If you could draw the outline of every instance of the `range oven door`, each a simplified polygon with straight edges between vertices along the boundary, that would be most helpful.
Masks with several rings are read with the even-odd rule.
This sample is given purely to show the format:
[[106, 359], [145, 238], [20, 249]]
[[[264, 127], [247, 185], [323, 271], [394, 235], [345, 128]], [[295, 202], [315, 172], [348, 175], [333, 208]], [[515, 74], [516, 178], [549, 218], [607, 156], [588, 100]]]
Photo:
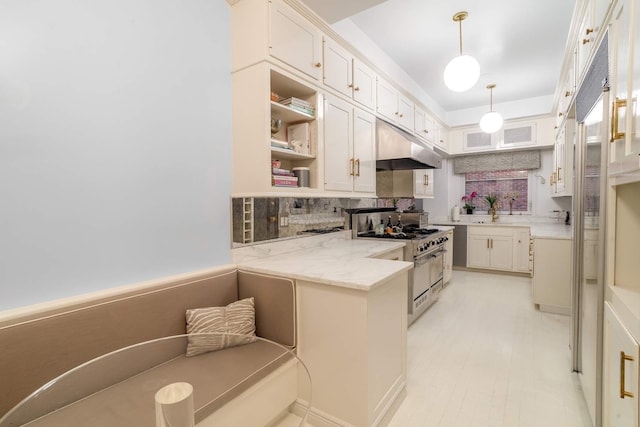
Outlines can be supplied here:
[[429, 254], [430, 258], [430, 291], [431, 303], [437, 300], [443, 287], [444, 259], [444, 255], [446, 251], [443, 247]]
[[408, 314], [417, 314], [423, 307], [426, 308], [429, 298], [431, 286], [430, 280], [431, 276], [431, 257], [425, 254], [415, 258], [414, 261], [414, 268], [410, 277], [409, 284], [408, 303]]

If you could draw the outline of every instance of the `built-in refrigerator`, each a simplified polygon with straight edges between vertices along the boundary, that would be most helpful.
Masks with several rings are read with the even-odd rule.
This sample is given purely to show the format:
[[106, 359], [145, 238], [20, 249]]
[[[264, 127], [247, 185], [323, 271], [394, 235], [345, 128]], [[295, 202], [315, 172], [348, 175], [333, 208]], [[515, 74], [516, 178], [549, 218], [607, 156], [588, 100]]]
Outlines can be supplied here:
[[608, 109], [609, 101], [607, 36], [605, 36], [577, 93], [575, 107], [576, 132], [574, 146], [573, 230], [572, 311], [572, 337], [571, 341], [573, 370], [577, 373], [594, 426], [601, 426], [602, 402], [602, 361], [604, 286], [605, 216], [606, 208], [606, 173], [608, 142]]

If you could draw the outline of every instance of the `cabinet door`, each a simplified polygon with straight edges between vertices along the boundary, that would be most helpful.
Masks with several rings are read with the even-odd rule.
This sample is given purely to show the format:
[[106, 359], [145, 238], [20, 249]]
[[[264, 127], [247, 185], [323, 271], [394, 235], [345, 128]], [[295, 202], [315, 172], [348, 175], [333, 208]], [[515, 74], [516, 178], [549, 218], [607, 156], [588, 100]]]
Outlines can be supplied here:
[[[616, 95], [612, 101], [611, 115], [612, 131], [611, 138], [613, 142], [610, 157], [611, 164], [609, 169], [611, 174], [618, 174], [638, 169], [638, 142], [633, 142], [632, 132], [627, 131], [632, 129], [633, 101], [631, 94], [633, 88], [632, 84], [638, 85], [640, 78], [639, 76], [636, 82], [632, 82], [633, 68], [633, 61], [630, 57], [637, 42], [632, 38], [631, 27], [632, 9], [630, 0], [619, 0], [613, 13], [610, 35], [612, 39], [609, 44], [610, 48], [609, 56], [612, 60], [612, 93]], [[637, 38], [640, 31], [635, 31]]]
[[513, 270], [514, 263], [513, 262], [513, 237], [501, 236], [490, 236], [490, 264], [491, 268], [503, 270]]
[[353, 191], [375, 193], [376, 189], [375, 138], [376, 125], [375, 120], [375, 116], [371, 114], [355, 108], [353, 120], [354, 120], [353, 155], [355, 159], [355, 173]]
[[398, 101], [398, 93], [396, 89], [384, 80], [380, 78], [377, 79], [376, 94], [377, 98], [376, 107], [376, 111], [382, 116], [393, 123], [397, 123]]
[[323, 78], [324, 84], [350, 97], [352, 96], [352, 57], [347, 50], [331, 39], [325, 37], [323, 44], [324, 61], [323, 74]]
[[414, 103], [407, 98], [398, 93], [398, 102], [397, 121], [398, 125], [402, 127], [410, 132], [413, 132], [414, 126]]
[[[607, 302], [605, 306], [604, 345], [604, 355], [603, 392], [604, 396], [603, 425], [621, 427], [638, 427], [638, 369], [639, 347], [637, 343], [619, 319], [611, 305]], [[626, 391], [634, 396], [624, 395]]]
[[352, 191], [355, 160], [352, 155], [353, 150], [352, 131], [352, 125], [353, 107], [349, 103], [333, 97], [327, 97], [325, 103], [324, 137], [325, 143], [325, 190]]
[[438, 123], [434, 124], [435, 132], [434, 143], [441, 148], [446, 151], [448, 150], [448, 130], [443, 126]]
[[515, 270], [521, 272], [530, 272], [529, 257], [529, 249], [530, 233], [528, 227], [527, 229], [515, 231], [515, 239], [514, 244], [515, 248], [516, 260]]
[[490, 238], [486, 235], [468, 235], [467, 242], [467, 267], [486, 268], [490, 268]]
[[587, 62], [593, 46], [595, 33], [593, 32], [592, 15], [591, 8], [587, 8], [586, 12], [580, 27], [577, 37], [577, 55], [578, 77], [582, 76], [586, 70]]
[[446, 253], [444, 255], [444, 282], [445, 284], [449, 282], [452, 276], [453, 254], [453, 231], [449, 231], [446, 235], [447, 239], [448, 239], [445, 244]]
[[423, 170], [414, 170], [414, 196], [418, 198], [430, 198], [434, 197], [433, 169], [425, 169]]
[[554, 193], [560, 194], [564, 193], [566, 189], [565, 182], [565, 161], [566, 139], [566, 128], [563, 124], [557, 136], [554, 153], [555, 167], [553, 174], [554, 179], [551, 181], [555, 184]]
[[353, 99], [364, 106], [374, 111], [376, 107], [376, 75], [374, 71], [363, 63], [355, 58], [353, 60]]
[[319, 81], [321, 74], [322, 38], [320, 30], [280, 0], [270, 0], [271, 27], [270, 36], [270, 54], [291, 66]]
[[434, 135], [434, 123], [433, 118], [429, 115], [423, 110], [418, 107], [415, 107], [414, 114], [414, 132], [419, 138], [423, 139], [429, 143], [433, 143]]

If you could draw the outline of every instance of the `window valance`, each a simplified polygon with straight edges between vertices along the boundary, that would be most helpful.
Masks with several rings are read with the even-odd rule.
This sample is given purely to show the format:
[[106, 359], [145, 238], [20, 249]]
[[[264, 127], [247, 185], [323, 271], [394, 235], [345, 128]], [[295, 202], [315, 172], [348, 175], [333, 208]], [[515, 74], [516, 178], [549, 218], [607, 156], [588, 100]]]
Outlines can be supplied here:
[[453, 158], [454, 173], [459, 174], [470, 172], [484, 172], [514, 169], [521, 170], [536, 169], [540, 169], [541, 165], [541, 158], [539, 150], [527, 150], [525, 151], [504, 152], [462, 156]]

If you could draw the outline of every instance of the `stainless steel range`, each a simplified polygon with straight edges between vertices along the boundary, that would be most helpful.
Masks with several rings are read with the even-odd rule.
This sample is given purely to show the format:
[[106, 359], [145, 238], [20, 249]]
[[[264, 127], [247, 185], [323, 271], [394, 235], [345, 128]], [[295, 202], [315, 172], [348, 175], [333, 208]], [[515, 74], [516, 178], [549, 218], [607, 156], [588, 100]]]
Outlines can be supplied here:
[[[355, 213], [352, 217], [351, 226], [354, 238], [366, 238], [408, 240], [404, 250], [404, 261], [414, 261], [414, 268], [409, 276], [408, 303], [408, 323], [410, 324], [438, 299], [439, 295], [443, 288], [443, 276], [444, 266], [443, 257], [446, 252], [445, 244], [448, 240], [446, 232], [435, 228], [428, 228], [427, 217], [425, 213], [403, 213], [384, 211], [367, 211]], [[380, 232], [380, 223], [384, 227], [384, 232]]]

